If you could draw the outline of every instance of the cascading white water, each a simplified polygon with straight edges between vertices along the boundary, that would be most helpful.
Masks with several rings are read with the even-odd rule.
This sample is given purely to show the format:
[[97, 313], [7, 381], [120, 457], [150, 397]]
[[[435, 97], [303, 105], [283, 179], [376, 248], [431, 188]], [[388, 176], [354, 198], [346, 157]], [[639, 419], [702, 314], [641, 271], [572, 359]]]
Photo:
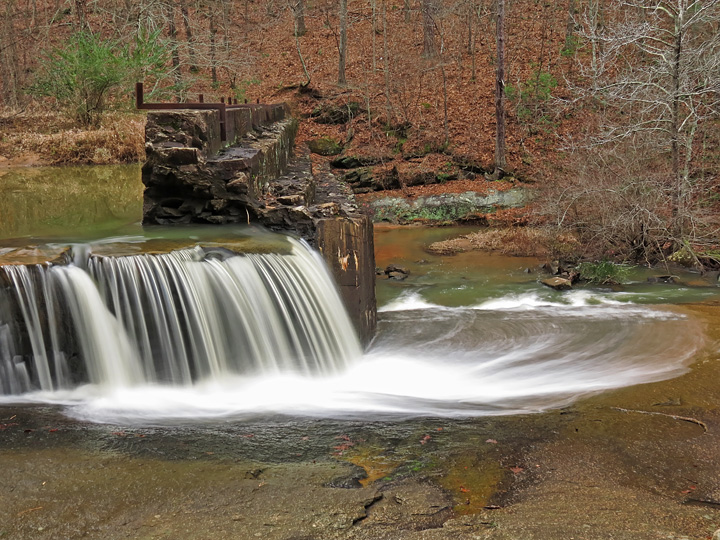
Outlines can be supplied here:
[[[653, 293], [630, 287], [626, 292], [578, 290], [559, 293], [545, 288], [523, 273], [520, 283], [492, 289], [492, 280], [458, 279], [430, 271], [408, 284], [381, 308], [377, 336], [364, 356], [330, 278], [317, 255], [299, 243], [281, 241], [276, 254], [236, 254], [218, 247], [184, 249], [161, 255], [102, 256], [81, 245], [72, 250], [69, 265], [0, 267], [0, 403], [23, 401], [65, 404], [69, 415], [98, 422], [183, 421], [273, 413], [340, 416], [434, 415], [469, 416], [535, 412], [564, 405], [582, 395], [619, 387], [661, 380], [683, 374], [705, 338], [695, 319], [669, 308], [642, 304], [644, 295], [655, 294], [661, 301], [680, 290], [658, 289]], [[450, 292], [463, 294], [461, 301], [437, 302]], [[132, 248], [132, 240], [123, 239], [125, 252]], [[391, 288], [398, 282], [380, 281]], [[484, 294], [474, 299], [467, 291]]]
[[85, 382], [103, 388], [129, 388], [154, 383], [185, 386], [197, 381], [219, 380], [233, 374], [292, 372], [306, 374], [331, 374], [343, 369], [362, 352], [331, 278], [318, 258], [301, 243], [291, 240], [289, 254], [241, 255], [219, 249], [190, 248], [161, 255], [141, 255], [122, 257], [74, 257], [79, 265], [2, 267], [10, 287], [0, 294], [0, 393], [16, 394], [34, 391], [51, 392]]

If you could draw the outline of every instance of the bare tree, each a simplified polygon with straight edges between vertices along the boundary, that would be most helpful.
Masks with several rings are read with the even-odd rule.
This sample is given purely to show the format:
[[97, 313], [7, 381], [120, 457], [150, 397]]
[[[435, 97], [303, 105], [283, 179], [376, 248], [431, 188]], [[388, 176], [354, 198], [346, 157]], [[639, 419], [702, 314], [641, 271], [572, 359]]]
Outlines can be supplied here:
[[1, 18], [0, 23], [0, 66], [1, 96], [5, 104], [15, 108], [19, 103], [19, 71], [16, 34], [15, 29], [16, 11], [15, 0], [7, 0], [5, 7], [5, 13], [0, 13]]
[[347, 84], [346, 73], [347, 43], [347, 19], [348, 15], [347, 0], [340, 0], [339, 15], [339, 43], [338, 84], [343, 86]]
[[438, 10], [437, 1], [439, 0], [422, 0], [423, 32], [423, 56], [430, 58], [434, 58], [437, 54], [437, 50], [435, 37], [436, 31], [436, 23], [435, 19]]
[[567, 18], [565, 36], [565, 44], [564, 51], [568, 54], [575, 51], [575, 22], [577, 11], [577, 0], [568, 0]]
[[217, 32], [216, 15], [213, 7], [211, 5], [209, 8], [209, 56], [211, 71], [211, 78], [213, 86], [217, 86], [219, 83], [217, 71]]
[[[695, 233], [692, 208], [695, 192], [692, 180], [692, 166], [698, 132], [711, 119], [720, 117], [720, 0], [624, 0], [613, 22], [609, 22], [600, 30], [592, 26], [583, 28], [586, 35], [599, 43], [591, 59], [592, 96], [607, 105], [608, 109], [601, 119], [601, 129], [592, 142], [599, 144], [617, 143], [626, 139], [636, 139], [642, 133], [649, 149], [660, 149], [658, 159], [669, 156], [667, 181], [664, 185], [670, 196], [673, 221], [672, 230], [678, 243]], [[594, 14], [590, 11], [584, 19], [592, 24]]]
[[383, 62], [384, 88], [385, 104], [387, 119], [387, 124], [391, 124], [394, 114], [390, 93], [390, 82], [391, 78], [390, 74], [389, 51], [388, 43], [387, 12], [386, 0], [382, 0], [381, 10], [382, 10], [383, 47]]
[[288, 9], [292, 12], [293, 16], [294, 31], [293, 32], [295, 40], [296, 50], [301, 63], [306, 80], [302, 86], [308, 86], [311, 81], [311, 77], [308, 71], [307, 65], [304, 58], [300, 44], [300, 37], [306, 32], [300, 32], [300, 26], [301, 22], [304, 26], [304, 14], [302, 18], [298, 17], [297, 2], [293, 2], [293, 0], [288, 0]]
[[294, 20], [294, 31], [296, 36], [299, 37], [305, 35], [307, 31], [305, 21], [305, 9], [304, 0], [293, 0], [289, 2], [290, 8], [293, 14]]
[[180, 0], [180, 6], [187, 45], [189, 61], [189, 69], [192, 74], [198, 72], [197, 54], [196, 53], [190, 16], [186, 0]]
[[170, 41], [171, 52], [171, 56], [176, 88], [175, 90], [177, 99], [181, 100], [182, 73], [180, 67], [180, 58], [177, 35], [177, 29], [175, 21], [176, 15], [176, 9], [175, 0], [169, 0], [167, 7], [168, 10], [167, 21], [168, 36]]
[[493, 176], [498, 179], [504, 173], [506, 166], [506, 148], [505, 125], [505, 0], [497, 0], [496, 27], [496, 42], [497, 46], [495, 107], [496, 123], [495, 152], [495, 168]]

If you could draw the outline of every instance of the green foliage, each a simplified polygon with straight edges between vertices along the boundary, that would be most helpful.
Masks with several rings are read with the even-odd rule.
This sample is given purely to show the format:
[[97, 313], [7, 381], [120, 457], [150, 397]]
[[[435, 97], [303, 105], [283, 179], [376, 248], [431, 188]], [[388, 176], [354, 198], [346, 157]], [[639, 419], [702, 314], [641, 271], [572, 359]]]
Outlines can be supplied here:
[[394, 148], [394, 153], [398, 154], [403, 152], [403, 145], [407, 142], [410, 128], [411, 127], [409, 123], [402, 123], [396, 125], [386, 124], [384, 128], [386, 136], [396, 138], [397, 141]]
[[168, 66], [169, 48], [159, 40], [159, 31], [151, 34], [137, 36], [131, 43], [123, 44], [117, 41], [104, 39], [93, 33], [82, 31], [72, 35], [65, 47], [52, 49], [41, 62], [41, 67], [29, 89], [30, 94], [39, 97], [51, 97], [83, 126], [97, 126], [112, 101], [130, 93], [135, 81], [157, 82], [167, 76], [171, 70]]
[[576, 52], [580, 44], [580, 40], [578, 36], [574, 35], [569, 35], [566, 39], [563, 47], [560, 52], [561, 55], [565, 57], [569, 57], [573, 56]]
[[521, 99], [527, 101], [531, 100], [536, 101], [547, 101], [551, 96], [552, 90], [557, 87], [557, 80], [549, 73], [536, 70], [533, 76], [525, 84], [521, 94]]
[[577, 266], [581, 278], [592, 283], [601, 284], [620, 284], [628, 280], [630, 271], [628, 267], [608, 261], [603, 261], [599, 262], [584, 262]]
[[261, 83], [260, 79], [254, 77], [249, 79], [243, 80], [234, 88], [234, 96], [238, 101], [240, 103], [244, 102], [247, 96], [247, 92], [251, 85], [258, 85]]
[[545, 110], [547, 102], [551, 99], [552, 92], [557, 86], [557, 81], [552, 74], [536, 69], [531, 77], [517, 87], [511, 84], [505, 85], [505, 93], [508, 100], [514, 105], [518, 119], [529, 128], [532, 134], [545, 127], [551, 127], [552, 123]]
[[308, 146], [311, 152], [319, 155], [326, 156], [338, 155], [342, 152], [343, 148], [339, 141], [329, 136], [325, 136], [320, 138], [308, 141]]
[[697, 257], [693, 250], [687, 244], [667, 257], [668, 261], [687, 267], [693, 266], [697, 262]]

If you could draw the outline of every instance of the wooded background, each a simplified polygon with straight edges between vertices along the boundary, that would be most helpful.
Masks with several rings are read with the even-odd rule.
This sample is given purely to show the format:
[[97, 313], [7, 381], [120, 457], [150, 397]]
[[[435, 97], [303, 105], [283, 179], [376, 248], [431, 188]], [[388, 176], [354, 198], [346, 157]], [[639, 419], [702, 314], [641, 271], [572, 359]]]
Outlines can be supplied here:
[[[336, 124], [311, 121], [301, 127], [301, 137], [330, 136], [353, 153], [438, 156], [438, 167], [449, 155], [455, 163], [463, 161], [484, 170], [539, 182], [548, 189], [538, 212], [562, 227], [571, 227], [609, 254], [616, 249], [636, 258], [656, 256], [669, 241], [675, 250], [689, 241], [711, 243], [718, 199], [720, 92], [720, 0], [371, 0], [6, 0], [0, 12], [0, 97], [4, 106], [14, 110], [62, 104], [62, 99], [37, 82], [77, 35], [88, 36], [112, 50], [126, 50], [127, 74], [102, 101], [102, 107], [131, 106], [133, 77], [142, 77], [153, 98], [180, 100], [195, 99], [196, 93], [262, 101], [290, 101], [300, 115], [311, 115], [329, 104], [348, 108], [348, 118]], [[159, 52], [162, 65], [137, 63], [137, 56]]]

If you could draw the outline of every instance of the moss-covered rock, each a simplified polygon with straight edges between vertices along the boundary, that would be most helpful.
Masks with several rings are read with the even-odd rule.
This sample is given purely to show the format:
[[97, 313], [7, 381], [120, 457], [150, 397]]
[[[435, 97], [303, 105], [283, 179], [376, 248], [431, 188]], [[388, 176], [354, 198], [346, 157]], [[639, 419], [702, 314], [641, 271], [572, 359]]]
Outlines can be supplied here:
[[334, 138], [326, 136], [308, 141], [308, 146], [311, 152], [324, 156], [331, 156], [340, 154], [343, 149], [342, 145]]
[[392, 161], [392, 156], [341, 156], [334, 159], [330, 163], [332, 167], [343, 169], [353, 169], [361, 167], [366, 167], [380, 164], [384, 162]]
[[694, 265], [696, 259], [690, 249], [686, 247], [682, 247], [682, 248], [675, 252], [671, 254], [667, 259], [672, 262], [686, 267], [690, 267]]

